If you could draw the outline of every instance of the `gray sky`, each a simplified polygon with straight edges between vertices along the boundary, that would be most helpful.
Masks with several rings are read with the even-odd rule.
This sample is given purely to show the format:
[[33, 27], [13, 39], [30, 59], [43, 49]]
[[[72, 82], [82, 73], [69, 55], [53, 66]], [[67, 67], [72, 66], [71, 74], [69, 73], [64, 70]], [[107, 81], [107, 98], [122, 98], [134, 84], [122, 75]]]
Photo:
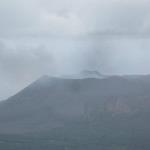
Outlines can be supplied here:
[[61, 74], [76, 73], [86, 69], [96, 69], [103, 73], [112, 74], [146, 74], [150, 73], [149, 65], [150, 63], [150, 0], [10, 0], [0, 0], [0, 71], [0, 99], [4, 99], [15, 93], [39, 77], [45, 74]]

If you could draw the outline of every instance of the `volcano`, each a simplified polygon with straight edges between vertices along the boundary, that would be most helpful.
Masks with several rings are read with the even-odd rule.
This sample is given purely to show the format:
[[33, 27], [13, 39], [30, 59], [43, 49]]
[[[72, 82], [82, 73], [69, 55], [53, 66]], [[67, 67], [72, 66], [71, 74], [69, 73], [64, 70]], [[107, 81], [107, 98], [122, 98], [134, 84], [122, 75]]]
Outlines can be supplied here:
[[102, 78], [96, 77], [100, 75], [98, 74], [87, 77], [87, 72], [86, 71], [86, 78], [67, 78], [44, 76], [34, 82], [15, 95], [0, 103], [0, 147], [19, 149], [28, 145], [30, 150], [39, 148], [35, 147], [40, 145], [43, 150], [45, 146], [50, 149], [97, 149], [121, 149], [141, 148], [146, 150], [150, 146], [149, 142], [150, 134], [150, 76], [107, 76]]

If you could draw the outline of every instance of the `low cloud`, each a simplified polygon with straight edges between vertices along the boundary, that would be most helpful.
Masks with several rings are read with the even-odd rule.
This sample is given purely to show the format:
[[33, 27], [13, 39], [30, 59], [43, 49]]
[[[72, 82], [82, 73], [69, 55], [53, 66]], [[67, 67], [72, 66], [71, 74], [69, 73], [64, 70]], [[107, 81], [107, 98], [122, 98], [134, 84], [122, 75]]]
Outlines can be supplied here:
[[[11, 41], [6, 40], [0, 43], [0, 68], [1, 80], [0, 93], [1, 97], [5, 97], [9, 96], [24, 87], [28, 84], [45, 74], [52, 75], [62, 75], [66, 74], [79, 73], [80, 71], [88, 69], [97, 70], [105, 74], [150, 74], [149, 66], [150, 62], [149, 58], [150, 54], [149, 49], [150, 48], [149, 39], [127, 39], [129, 38], [121, 39], [114, 38], [112, 39], [98, 38], [94, 39], [89, 38], [81, 39], [50, 39], [46, 40], [30, 38], [26, 40], [22, 40], [18, 39]], [[5, 88], [7, 94], [3, 91], [5, 86], [10, 88]]]
[[94, 69], [106, 74], [141, 74], [150, 73], [149, 66], [150, 62], [149, 58], [150, 54], [149, 50], [150, 48], [149, 40], [150, 32], [150, 17], [149, 0], [144, 0], [140, 1], [134, 0], [81, 0], [25, 0], [27, 1], [21, 0], [0, 0], [0, 16], [1, 20], [0, 29], [0, 72], [1, 76], [0, 81], [0, 99], [3, 99], [13, 94], [44, 74], [54, 75], [58, 75], [76, 73], [86, 69]]

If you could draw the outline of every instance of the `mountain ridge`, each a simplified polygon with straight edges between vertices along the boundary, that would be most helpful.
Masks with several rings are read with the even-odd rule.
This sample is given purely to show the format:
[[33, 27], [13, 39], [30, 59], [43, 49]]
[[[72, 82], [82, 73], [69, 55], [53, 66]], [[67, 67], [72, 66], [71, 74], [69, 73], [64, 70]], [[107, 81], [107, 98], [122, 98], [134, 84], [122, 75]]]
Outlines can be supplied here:
[[[0, 105], [0, 121], [9, 120], [6, 122], [14, 122], [13, 119], [15, 120], [23, 115], [27, 119], [35, 115], [37, 119], [41, 120], [40, 119], [37, 115], [41, 116], [42, 115], [41, 119], [42, 121], [45, 115], [45, 120], [49, 124], [53, 124], [53, 123], [57, 126], [54, 122], [62, 122], [59, 120], [69, 120], [76, 119], [80, 118], [80, 119], [85, 117], [86, 111], [90, 111], [87, 113], [92, 113], [93, 109], [97, 110], [96, 105], [99, 105], [100, 109], [102, 109], [105, 113], [108, 112], [115, 114], [119, 113], [120, 114], [132, 113], [137, 109], [132, 110], [135, 106], [130, 108], [130, 103], [137, 102], [142, 104], [141, 100], [132, 100], [132, 98], [135, 99], [135, 98], [140, 99], [140, 97], [145, 97], [146, 102], [150, 95], [148, 91], [149, 91], [150, 85], [145, 83], [141, 84], [142, 81], [137, 81], [137, 82], [118, 76], [112, 76], [105, 78], [100, 79], [98, 78], [71, 79], [43, 76], [15, 95], [11, 97], [7, 100], [2, 102]], [[50, 117], [53, 121], [50, 123], [48, 120], [48, 114], [52, 117]], [[34, 120], [34, 118], [27, 123], [31, 124], [29, 122]], [[58, 120], [55, 118], [59, 118]], [[0, 130], [1, 132], [1, 125]]]
[[[132, 139], [134, 145], [137, 149], [140, 143], [136, 141], [142, 138], [148, 140], [150, 137], [150, 91], [150, 87], [149, 76], [140, 76], [136, 77], [122, 76], [108, 76], [105, 78], [99, 78], [69, 79], [58, 77], [44, 76], [35, 81], [15, 95], [0, 103], [0, 139], [3, 137], [20, 137], [24, 142], [26, 135], [30, 139], [38, 140], [43, 138], [47, 139], [45, 144], [49, 146], [50, 150], [54, 146], [56, 150], [59, 144], [61, 150], [65, 150], [66, 145], [70, 147], [72, 144], [83, 149], [83, 145], [89, 147], [96, 149], [103, 148], [109, 150], [112, 145], [122, 147], [127, 150], [132, 146], [130, 140]], [[33, 146], [40, 145], [40, 143], [35, 144], [31, 142]], [[25, 141], [22, 145], [30, 143]], [[49, 141], [54, 141], [54, 145]], [[5, 141], [6, 145], [10, 142]], [[143, 141], [142, 146], [146, 145]], [[97, 141], [97, 144], [94, 142]], [[149, 147], [148, 143], [146, 143]], [[0, 147], [1, 149], [1, 142]]]

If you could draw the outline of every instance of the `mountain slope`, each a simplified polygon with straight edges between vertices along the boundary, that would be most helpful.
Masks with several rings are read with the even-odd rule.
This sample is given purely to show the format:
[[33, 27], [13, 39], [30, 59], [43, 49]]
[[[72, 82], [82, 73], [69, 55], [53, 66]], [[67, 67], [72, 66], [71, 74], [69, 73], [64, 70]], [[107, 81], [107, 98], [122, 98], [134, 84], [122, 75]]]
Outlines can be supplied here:
[[111, 77], [104, 79], [91, 78], [83, 79], [69, 79], [53, 78], [46, 76], [44, 76], [14, 96], [10, 98], [6, 101], [2, 102], [0, 106], [0, 132], [5, 132], [6, 125], [11, 126], [7, 132], [22, 132], [38, 130], [43, 129], [50, 129], [58, 126], [63, 126], [64, 122], [69, 121], [76, 119], [83, 119], [94, 110], [99, 109], [99, 111], [104, 111], [114, 113], [133, 113], [137, 110], [140, 111], [145, 108], [150, 106], [149, 98], [150, 96], [149, 90], [150, 88], [150, 84], [144, 82], [140, 80], [129, 80], [125, 78], [121, 77]]
[[[70, 145], [70, 139], [75, 144], [87, 143], [97, 141], [100, 149], [100, 143], [107, 147], [114, 144], [117, 145], [117, 141], [119, 141], [119, 148], [123, 145], [129, 149], [129, 145], [131, 146], [130, 140], [132, 140], [136, 146], [138, 140], [146, 139], [146, 140], [150, 138], [150, 98], [150, 76], [144, 76], [133, 77], [125, 76], [112, 76], [105, 78], [100, 78], [70, 79], [44, 76], [7, 100], [0, 103], [0, 135], [34, 135], [40, 135], [40, 137], [48, 137], [60, 142], [66, 142]], [[95, 143], [87, 146], [95, 147]]]

